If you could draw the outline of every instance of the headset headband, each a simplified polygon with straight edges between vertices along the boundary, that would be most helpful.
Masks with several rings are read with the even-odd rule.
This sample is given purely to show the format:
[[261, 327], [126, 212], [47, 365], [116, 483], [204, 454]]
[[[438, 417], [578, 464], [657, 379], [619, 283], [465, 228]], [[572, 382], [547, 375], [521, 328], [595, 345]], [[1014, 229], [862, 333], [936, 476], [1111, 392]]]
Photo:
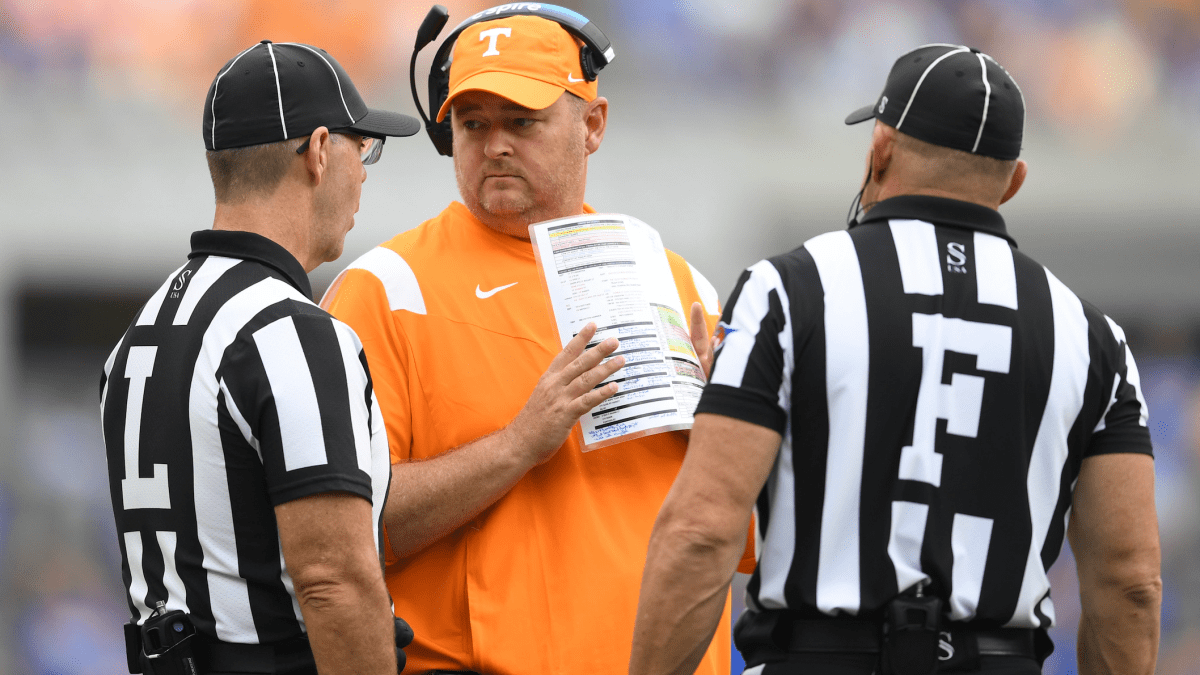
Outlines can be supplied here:
[[[463, 30], [475, 23], [514, 16], [527, 15], [537, 16], [557, 23], [584, 42], [589, 48], [590, 63], [580, 63], [585, 73], [592, 72], [589, 81], [595, 80], [598, 72], [613, 60], [615, 53], [607, 36], [594, 24], [584, 16], [572, 10], [554, 5], [538, 3], [509, 3], [478, 12], [465, 20], [456, 27], [439, 48], [434, 60], [434, 66], [447, 60], [457, 38]], [[448, 70], [448, 62], [444, 67]]]
[[451, 56], [456, 40], [463, 30], [475, 23], [513, 16], [530, 15], [553, 21], [585, 44], [580, 50], [580, 63], [583, 77], [589, 81], [594, 81], [600, 71], [614, 59], [615, 53], [609, 39], [597, 26], [584, 16], [569, 9], [551, 4], [518, 2], [501, 5], [476, 13], [459, 24], [443, 42], [435, 54], [431, 67], [428, 84], [429, 116], [425, 112], [418, 97], [415, 76], [416, 55], [437, 37], [449, 18], [447, 8], [434, 4], [419, 28], [410, 67], [410, 83], [415, 105], [425, 123], [427, 132], [439, 153], [446, 156], [452, 156], [452, 128], [448, 118], [439, 123], [432, 119], [449, 95]]

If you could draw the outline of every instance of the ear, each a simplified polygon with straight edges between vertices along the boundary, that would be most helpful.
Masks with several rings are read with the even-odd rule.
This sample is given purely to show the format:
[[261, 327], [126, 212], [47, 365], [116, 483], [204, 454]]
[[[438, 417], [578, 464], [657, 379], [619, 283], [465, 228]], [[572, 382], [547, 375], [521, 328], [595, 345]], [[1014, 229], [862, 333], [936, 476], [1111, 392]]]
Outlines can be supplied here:
[[598, 97], [586, 105], [584, 113], [584, 118], [587, 134], [585, 138], [585, 148], [588, 155], [598, 151], [604, 136], [607, 122], [608, 102], [605, 97]]
[[871, 147], [871, 170], [872, 174], [871, 181], [876, 182], [881, 182], [893, 158], [896, 141], [896, 130], [892, 127], [882, 123], [876, 122], [873, 132]]
[[304, 165], [312, 187], [320, 185], [330, 165], [331, 136], [327, 128], [323, 126], [314, 130], [309, 138], [309, 147], [304, 154]]
[[1001, 199], [999, 204], [1003, 204], [1016, 195], [1023, 184], [1027, 175], [1027, 163], [1023, 160], [1018, 160], [1012, 178], [1010, 179], [1008, 187]]

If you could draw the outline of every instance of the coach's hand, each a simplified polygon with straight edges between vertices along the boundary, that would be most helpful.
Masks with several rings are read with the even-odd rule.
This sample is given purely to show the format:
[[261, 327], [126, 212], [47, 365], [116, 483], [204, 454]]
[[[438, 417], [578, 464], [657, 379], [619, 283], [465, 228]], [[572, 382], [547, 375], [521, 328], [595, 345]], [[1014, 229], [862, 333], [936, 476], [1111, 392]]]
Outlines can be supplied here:
[[706, 379], [710, 378], [714, 356], [713, 339], [709, 338], [705, 316], [701, 303], [695, 301], [690, 308], [690, 335], [692, 343], [698, 357]]
[[565, 441], [581, 416], [617, 392], [618, 384], [610, 383], [600, 387], [595, 386], [625, 365], [624, 357], [620, 355], [601, 363], [619, 347], [617, 338], [608, 338], [590, 349], [584, 350], [596, 331], [595, 323], [588, 323], [554, 359], [540, 379], [525, 406], [505, 430], [512, 440], [516, 452], [533, 464], [540, 464], [550, 459]]

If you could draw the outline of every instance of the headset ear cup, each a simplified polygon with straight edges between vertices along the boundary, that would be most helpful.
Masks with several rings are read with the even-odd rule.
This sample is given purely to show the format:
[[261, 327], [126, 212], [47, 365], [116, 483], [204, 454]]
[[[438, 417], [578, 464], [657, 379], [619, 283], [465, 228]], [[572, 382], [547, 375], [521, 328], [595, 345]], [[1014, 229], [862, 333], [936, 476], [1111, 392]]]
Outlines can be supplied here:
[[453, 156], [453, 133], [451, 124], [448, 115], [446, 120], [441, 123], [430, 121], [427, 125], [427, 132], [436, 149], [440, 155], [447, 156]]
[[440, 123], [436, 121], [437, 114], [449, 95], [449, 55], [459, 31], [455, 30], [447, 39], [435, 55], [428, 80], [428, 98], [430, 110], [430, 118], [426, 124], [427, 133], [440, 155], [452, 156], [452, 129], [449, 115]]
[[584, 78], [589, 82], [597, 80], [598, 72], [593, 63], [591, 49], [586, 45], [580, 46], [580, 58], [581, 68]]

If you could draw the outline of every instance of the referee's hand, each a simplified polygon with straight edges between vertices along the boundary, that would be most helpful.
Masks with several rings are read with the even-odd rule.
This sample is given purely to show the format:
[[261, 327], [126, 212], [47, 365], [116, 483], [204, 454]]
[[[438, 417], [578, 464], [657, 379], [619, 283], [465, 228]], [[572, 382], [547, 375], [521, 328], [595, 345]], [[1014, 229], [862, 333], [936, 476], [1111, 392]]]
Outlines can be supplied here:
[[588, 323], [553, 360], [543, 375], [521, 411], [505, 430], [512, 440], [515, 451], [532, 464], [540, 464], [550, 459], [566, 440], [581, 416], [617, 392], [618, 384], [610, 383], [600, 387], [595, 386], [625, 365], [624, 356], [618, 356], [602, 362], [619, 347], [617, 338], [609, 338], [589, 349], [584, 350], [596, 332], [595, 323]]

